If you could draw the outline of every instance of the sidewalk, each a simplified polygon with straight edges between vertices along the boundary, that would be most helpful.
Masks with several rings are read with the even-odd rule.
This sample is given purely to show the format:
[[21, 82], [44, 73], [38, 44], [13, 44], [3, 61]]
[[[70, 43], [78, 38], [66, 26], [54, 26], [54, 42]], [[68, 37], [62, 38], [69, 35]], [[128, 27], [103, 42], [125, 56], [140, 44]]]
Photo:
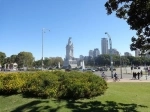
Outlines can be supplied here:
[[[144, 79], [140, 79], [140, 80], [137, 79], [135, 80], [127, 78], [123, 78], [122, 80], [121, 78], [119, 82], [150, 82], [149, 78], [148, 80]], [[108, 82], [114, 82], [113, 79], [108, 79], [107, 83]]]

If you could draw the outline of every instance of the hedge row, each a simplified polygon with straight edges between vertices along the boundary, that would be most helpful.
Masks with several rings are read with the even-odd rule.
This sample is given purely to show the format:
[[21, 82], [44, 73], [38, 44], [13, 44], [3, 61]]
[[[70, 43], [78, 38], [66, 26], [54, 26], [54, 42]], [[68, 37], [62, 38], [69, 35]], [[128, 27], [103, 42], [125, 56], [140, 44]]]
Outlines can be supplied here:
[[86, 72], [70, 71], [72, 72], [55, 71], [51, 72], [47, 71], [40, 71], [38, 72], [23, 72], [1, 73], [0, 76], [0, 95], [17, 94], [21, 93], [22, 94], [26, 96], [39, 97], [46, 98], [50, 98], [69, 99], [90, 98], [104, 94], [107, 88], [107, 83], [103, 79], [98, 76], [95, 75], [91, 72]]

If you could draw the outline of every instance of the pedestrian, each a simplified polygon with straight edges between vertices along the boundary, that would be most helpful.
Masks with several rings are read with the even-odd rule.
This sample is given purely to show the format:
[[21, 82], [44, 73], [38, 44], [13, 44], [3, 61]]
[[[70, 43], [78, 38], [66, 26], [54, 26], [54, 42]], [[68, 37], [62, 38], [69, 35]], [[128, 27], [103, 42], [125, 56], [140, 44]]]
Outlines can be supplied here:
[[135, 78], [136, 80], [137, 73], [135, 71]]
[[138, 79], [139, 81], [139, 77], [140, 73], [139, 72], [137, 73]]
[[114, 75], [115, 80], [117, 80], [118, 76], [116, 73], [116, 71]]
[[141, 69], [141, 71], [140, 73], [142, 78], [143, 74], [142, 70]]
[[132, 79], [136, 78], [135, 77], [135, 73], [133, 71], [133, 78]]
[[105, 77], [105, 73], [103, 72], [101, 75], [102, 79], [103, 78]]

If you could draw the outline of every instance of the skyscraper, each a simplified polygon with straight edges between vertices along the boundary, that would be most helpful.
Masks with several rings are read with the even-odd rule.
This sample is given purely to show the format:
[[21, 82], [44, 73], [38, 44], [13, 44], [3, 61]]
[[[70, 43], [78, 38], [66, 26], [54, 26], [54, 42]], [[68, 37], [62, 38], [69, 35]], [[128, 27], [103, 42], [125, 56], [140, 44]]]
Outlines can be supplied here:
[[93, 52], [93, 57], [98, 57], [96, 56], [100, 55], [100, 52], [98, 48], [95, 48]]
[[106, 38], [101, 38], [101, 54], [108, 54], [108, 39]]
[[[120, 55], [118, 51], [116, 50], [118, 49], [112, 49], [112, 54], [114, 55], [118, 55], [119, 56]], [[110, 54], [110, 49], [108, 49], [108, 54]]]
[[136, 50], [135, 51], [135, 57], [139, 57], [140, 56], [139, 53], [140, 55], [140, 50], [138, 49]]
[[128, 52], [124, 52], [124, 56], [132, 56], [132, 54]]
[[89, 52], [89, 56], [92, 57], [93, 57], [93, 50], [90, 50]]

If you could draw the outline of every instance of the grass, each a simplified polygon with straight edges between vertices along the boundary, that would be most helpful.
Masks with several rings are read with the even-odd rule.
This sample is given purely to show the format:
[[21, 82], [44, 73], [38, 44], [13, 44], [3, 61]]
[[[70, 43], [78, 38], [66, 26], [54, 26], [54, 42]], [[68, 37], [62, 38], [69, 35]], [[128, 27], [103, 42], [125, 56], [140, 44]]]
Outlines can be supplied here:
[[73, 101], [58, 101], [54, 99], [44, 99], [28, 98], [24, 98], [20, 95], [2, 96], [0, 96], [0, 112], [150, 112], [150, 99], [149, 101], [150, 95], [150, 83], [141, 83], [137, 82], [139, 83], [108, 83], [108, 89], [104, 95], [92, 99], [88, 99]]

